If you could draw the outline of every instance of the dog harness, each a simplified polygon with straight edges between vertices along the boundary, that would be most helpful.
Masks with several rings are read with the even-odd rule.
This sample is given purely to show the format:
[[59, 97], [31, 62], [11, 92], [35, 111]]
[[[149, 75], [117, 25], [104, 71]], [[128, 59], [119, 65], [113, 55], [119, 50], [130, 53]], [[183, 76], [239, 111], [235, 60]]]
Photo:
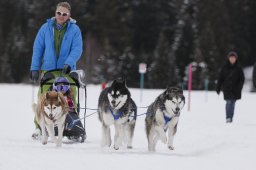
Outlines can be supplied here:
[[164, 111], [163, 112], [164, 119], [165, 121], [165, 125], [170, 121], [171, 121], [172, 118], [171, 118], [167, 116], [166, 115]]
[[164, 111], [161, 112], [163, 112], [163, 116], [165, 121], [164, 127], [163, 127], [165, 131], [167, 128], [167, 126], [168, 122], [169, 122], [173, 119], [167, 116], [166, 115]]
[[111, 108], [109, 106], [109, 109], [114, 118], [114, 120], [118, 120], [123, 114], [123, 112], [121, 112], [121, 111], [116, 114], [115, 114]]

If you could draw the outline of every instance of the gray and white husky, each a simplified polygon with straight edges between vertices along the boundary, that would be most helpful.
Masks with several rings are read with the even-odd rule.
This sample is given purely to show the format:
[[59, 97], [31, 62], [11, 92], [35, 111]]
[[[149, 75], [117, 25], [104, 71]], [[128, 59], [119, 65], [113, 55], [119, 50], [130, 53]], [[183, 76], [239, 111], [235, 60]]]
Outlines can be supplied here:
[[114, 142], [114, 149], [118, 150], [124, 141], [127, 145], [127, 148], [132, 148], [132, 143], [137, 114], [137, 107], [133, 100], [132, 101], [131, 95], [126, 85], [126, 81], [123, 78], [114, 80], [110, 87], [108, 87], [102, 91], [99, 97], [98, 105], [98, 109], [99, 119], [102, 123], [102, 144], [101, 142], [102, 147], [106, 146], [110, 147], [112, 142], [111, 138], [110, 125], [114, 125], [115, 129]]
[[[149, 106], [145, 120], [146, 129], [146, 133], [148, 141], [148, 150], [151, 151], [155, 151], [156, 144], [159, 139], [165, 144], [167, 143], [167, 145], [170, 150], [174, 150], [173, 144], [174, 134], [175, 136], [177, 130], [177, 126], [181, 109], [184, 107], [185, 103], [185, 98], [181, 89], [176, 87], [168, 87], [162, 94], [158, 96], [154, 102]], [[168, 139], [167, 141], [166, 132], [168, 133]]]

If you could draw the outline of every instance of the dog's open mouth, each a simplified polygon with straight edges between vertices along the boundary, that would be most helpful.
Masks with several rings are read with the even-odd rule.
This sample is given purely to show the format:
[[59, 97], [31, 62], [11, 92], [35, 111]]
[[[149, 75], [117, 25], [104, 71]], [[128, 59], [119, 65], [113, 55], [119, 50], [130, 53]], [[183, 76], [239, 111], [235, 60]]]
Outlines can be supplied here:
[[175, 115], [177, 117], [181, 116], [180, 115], [180, 112], [176, 112]]
[[175, 115], [175, 117], [179, 117], [180, 115], [180, 111], [173, 111]]

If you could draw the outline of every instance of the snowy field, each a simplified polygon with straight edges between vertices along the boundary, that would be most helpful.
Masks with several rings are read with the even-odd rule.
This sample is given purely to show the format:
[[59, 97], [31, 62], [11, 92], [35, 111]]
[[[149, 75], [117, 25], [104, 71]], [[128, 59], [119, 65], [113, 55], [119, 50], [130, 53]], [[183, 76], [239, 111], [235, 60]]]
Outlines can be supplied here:
[[[18, 85], [0, 84], [1, 103], [0, 134], [0, 170], [110, 170], [181, 170], [256, 170], [256, 164], [256, 93], [243, 92], [242, 99], [237, 102], [235, 111], [234, 122], [231, 124], [225, 124], [225, 103], [222, 95], [218, 96], [213, 92], [196, 91], [191, 93], [191, 110], [188, 111], [187, 106], [182, 110], [178, 127], [178, 131], [174, 139], [174, 144], [175, 150], [171, 151], [159, 141], [157, 145], [155, 154], [147, 152], [147, 143], [144, 126], [144, 121], [145, 115], [138, 117], [135, 132], [133, 150], [128, 150], [125, 148], [121, 148], [117, 151], [112, 148], [100, 148], [101, 132], [101, 125], [96, 114], [91, 116], [86, 119], [86, 124], [87, 138], [85, 143], [71, 143], [66, 138], [61, 148], [56, 148], [52, 141], [46, 145], [42, 145], [39, 141], [32, 140], [31, 135], [34, 130], [33, 120], [34, 114], [31, 109], [32, 99], [32, 86], [28, 85]], [[132, 96], [138, 106], [147, 106], [164, 90], [143, 90], [143, 102], [140, 103], [140, 89], [131, 89]], [[87, 88], [88, 96], [87, 107], [96, 108], [98, 98], [100, 91], [100, 86], [89, 85]], [[145, 113], [146, 109], [139, 108], [138, 114]], [[188, 94], [186, 90], [184, 94], [187, 100]], [[93, 113], [94, 111], [87, 110], [87, 114]]]

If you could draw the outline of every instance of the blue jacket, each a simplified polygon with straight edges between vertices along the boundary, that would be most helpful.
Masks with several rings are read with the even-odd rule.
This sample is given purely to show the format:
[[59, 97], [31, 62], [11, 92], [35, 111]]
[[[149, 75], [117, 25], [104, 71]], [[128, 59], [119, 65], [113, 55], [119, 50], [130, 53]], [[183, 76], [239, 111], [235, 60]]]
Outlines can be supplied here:
[[54, 45], [54, 32], [53, 23], [56, 18], [48, 19], [46, 23], [42, 25], [38, 33], [34, 42], [32, 59], [31, 66], [30, 70], [43, 70], [47, 71], [57, 69], [62, 69], [65, 63], [71, 67], [71, 71], [76, 69], [76, 63], [79, 59], [81, 57], [83, 44], [82, 39], [81, 32], [78, 26], [75, 23], [77, 22], [71, 18], [68, 22], [67, 29], [64, 35], [62, 42], [60, 51], [59, 56], [56, 56]]

